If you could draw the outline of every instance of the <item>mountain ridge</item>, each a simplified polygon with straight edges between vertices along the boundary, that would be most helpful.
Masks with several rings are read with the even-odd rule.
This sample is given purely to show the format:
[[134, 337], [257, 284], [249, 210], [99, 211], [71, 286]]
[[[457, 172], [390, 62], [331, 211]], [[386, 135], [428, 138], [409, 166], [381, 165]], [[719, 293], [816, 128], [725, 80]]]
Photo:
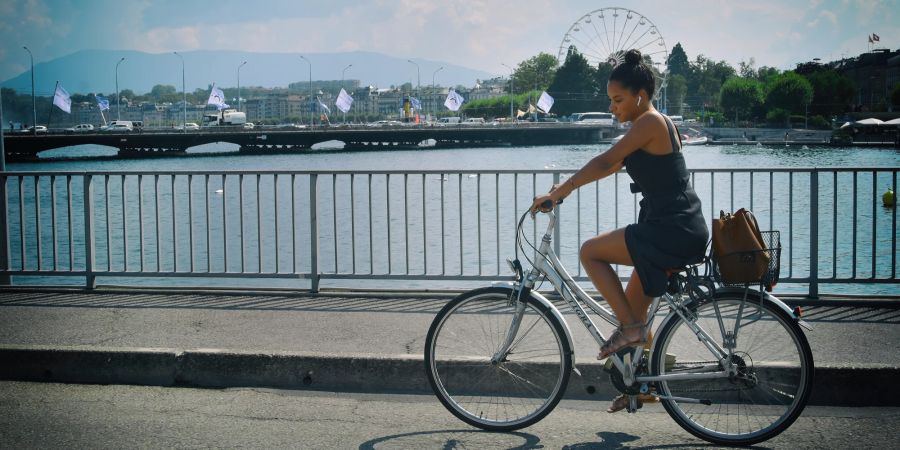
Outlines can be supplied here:
[[[130, 89], [138, 94], [147, 93], [156, 84], [173, 85], [181, 92], [182, 80], [181, 59], [171, 53], [151, 53], [132, 50], [83, 50], [35, 64], [35, 91], [37, 95], [51, 96], [57, 80], [70, 93], [115, 93], [116, 64], [125, 57], [118, 70], [118, 90]], [[206, 89], [213, 83], [222, 87], [237, 87], [238, 66], [244, 61], [248, 61], [240, 70], [240, 82], [241, 86], [287, 87], [289, 83], [309, 81], [310, 66], [296, 53], [263, 53], [223, 50], [199, 50], [179, 53], [184, 59], [184, 80], [188, 93], [198, 89]], [[359, 80], [360, 84], [381, 87], [398, 86], [406, 82], [417, 83], [416, 67], [406, 59], [368, 51], [309, 53], [303, 55], [312, 63], [312, 81], [329, 80], [340, 80], [343, 71], [346, 80]], [[421, 70], [419, 77], [423, 86], [430, 85], [434, 74], [436, 84], [446, 86], [473, 86], [476, 81], [494, 77], [491, 73], [441, 61], [413, 58]], [[15, 77], [0, 82], [0, 86], [12, 88], [22, 94], [31, 92], [31, 74], [29, 69]], [[439, 67], [444, 68], [435, 74]]]

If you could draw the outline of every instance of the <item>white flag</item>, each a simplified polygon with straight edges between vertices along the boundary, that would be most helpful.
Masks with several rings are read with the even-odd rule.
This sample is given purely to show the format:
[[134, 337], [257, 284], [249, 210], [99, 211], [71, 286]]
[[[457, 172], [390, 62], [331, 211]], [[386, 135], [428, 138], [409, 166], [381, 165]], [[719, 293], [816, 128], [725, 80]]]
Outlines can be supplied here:
[[71, 101], [69, 93], [60, 85], [58, 83], [54, 95], [53, 104], [57, 106], [62, 110], [67, 113], [71, 113]]
[[545, 90], [541, 95], [537, 103], [537, 107], [545, 113], [548, 113], [554, 103], [554, 100]]
[[229, 107], [229, 105], [225, 103], [224, 98], [224, 93], [220, 88], [213, 86], [212, 90], [209, 97], [207, 104], [216, 106], [218, 110], [221, 110]]
[[98, 94], [99, 95], [95, 95], [96, 100], [100, 111], [109, 110], [109, 101], [108, 99], [103, 97]]
[[342, 88], [336, 100], [335, 104], [339, 110], [345, 113], [349, 110], [353, 102], [353, 98]]
[[450, 90], [444, 104], [449, 110], [454, 111], [458, 111], [464, 101], [464, 98], [454, 91]]
[[330, 110], [326, 104], [320, 100], [319, 101], [319, 106], [328, 114], [330, 114]]

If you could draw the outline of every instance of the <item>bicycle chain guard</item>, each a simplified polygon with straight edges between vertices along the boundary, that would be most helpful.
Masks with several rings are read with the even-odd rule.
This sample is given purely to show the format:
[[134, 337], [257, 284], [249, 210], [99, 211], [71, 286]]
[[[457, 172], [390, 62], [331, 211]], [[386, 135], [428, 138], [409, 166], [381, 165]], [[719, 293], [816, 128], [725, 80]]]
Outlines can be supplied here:
[[[618, 369], [612, 362], [610, 356], [604, 366], [603, 370], [609, 374], [610, 381], [617, 390], [621, 393], [629, 395], [636, 395], [640, 393], [641, 389], [641, 383], [636, 382], [629, 386], [625, 385], [622, 373]], [[636, 375], [643, 375], [647, 373], [647, 366], [648, 350], [644, 350], [640, 362], [636, 368]], [[624, 357], [631, 354], [633, 350], [630, 348], [624, 348], [615, 354], [624, 360]]]

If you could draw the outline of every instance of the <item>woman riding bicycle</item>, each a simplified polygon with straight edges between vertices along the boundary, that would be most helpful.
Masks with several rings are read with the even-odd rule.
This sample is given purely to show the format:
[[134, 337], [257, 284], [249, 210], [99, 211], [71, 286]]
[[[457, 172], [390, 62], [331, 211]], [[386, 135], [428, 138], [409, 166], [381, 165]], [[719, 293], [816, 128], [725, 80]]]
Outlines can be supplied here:
[[[641, 207], [637, 223], [598, 235], [583, 243], [580, 250], [580, 259], [591, 281], [616, 314], [620, 325], [601, 348], [598, 358], [603, 359], [624, 348], [646, 344], [649, 332], [646, 328], [648, 310], [653, 298], [665, 293], [669, 271], [701, 259], [705, 252], [709, 236], [700, 201], [692, 187], [681, 150], [680, 139], [672, 122], [654, 108], [651, 101], [655, 90], [654, 74], [638, 50], [630, 50], [625, 54], [624, 61], [613, 69], [607, 85], [611, 111], [621, 123], [631, 122], [631, 128], [621, 140], [605, 152], [593, 158], [565, 182], [553, 186], [549, 193], [535, 198], [531, 212], [542, 211], [541, 205], [550, 200], [554, 205], [579, 187], [613, 174], [624, 167], [642, 193]], [[624, 291], [612, 264], [622, 264], [635, 267]]]

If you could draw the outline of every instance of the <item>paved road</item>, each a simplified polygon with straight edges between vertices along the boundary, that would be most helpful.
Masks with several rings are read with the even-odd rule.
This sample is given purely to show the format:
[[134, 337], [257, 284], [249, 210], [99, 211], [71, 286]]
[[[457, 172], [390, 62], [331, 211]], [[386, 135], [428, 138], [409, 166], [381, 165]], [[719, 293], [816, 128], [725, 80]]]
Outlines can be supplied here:
[[[565, 401], [551, 414], [535, 426], [513, 433], [489, 433], [478, 431], [456, 420], [431, 396], [363, 394], [257, 389], [204, 389], [127, 386], [74, 385], [43, 383], [0, 382], [0, 447], [11, 448], [345, 448], [373, 449], [410, 448], [556, 448], [579, 449], [665, 448], [712, 448], [680, 429], [659, 405], [648, 405], [636, 415], [621, 413], [610, 415], [602, 411], [606, 402]], [[854, 408], [810, 407], [788, 431], [756, 448], [896, 448], [900, 426], [900, 408]]]

